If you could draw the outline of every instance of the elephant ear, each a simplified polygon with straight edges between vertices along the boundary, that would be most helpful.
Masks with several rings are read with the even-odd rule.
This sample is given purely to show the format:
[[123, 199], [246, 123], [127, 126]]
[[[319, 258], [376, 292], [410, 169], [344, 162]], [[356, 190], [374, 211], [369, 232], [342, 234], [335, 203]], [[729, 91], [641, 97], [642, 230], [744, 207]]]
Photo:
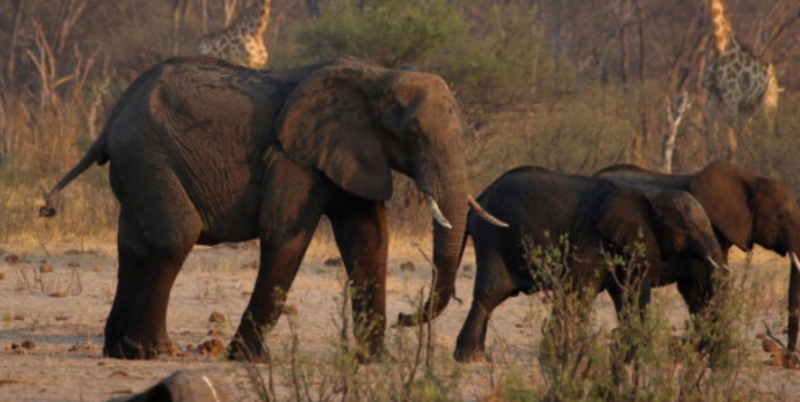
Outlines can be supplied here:
[[377, 72], [367, 67], [347, 66], [327, 67], [303, 82], [291, 93], [282, 111], [278, 126], [278, 139], [283, 149], [291, 160], [301, 165], [318, 168], [331, 180], [345, 190], [365, 198], [377, 201], [387, 201], [392, 195], [392, 180], [390, 166], [379, 136], [368, 86]]
[[638, 244], [644, 244], [649, 259], [656, 260], [667, 257], [662, 255], [656, 236], [658, 232], [655, 214], [650, 201], [639, 191], [626, 186], [622, 186], [609, 182], [605, 190], [596, 205], [594, 221], [594, 226], [598, 233], [607, 241], [622, 249], [627, 250]]
[[752, 246], [753, 215], [749, 174], [737, 166], [726, 162], [718, 162], [708, 166], [691, 180], [689, 186], [691, 194], [700, 202], [714, 228], [732, 243], [743, 250], [749, 250]]

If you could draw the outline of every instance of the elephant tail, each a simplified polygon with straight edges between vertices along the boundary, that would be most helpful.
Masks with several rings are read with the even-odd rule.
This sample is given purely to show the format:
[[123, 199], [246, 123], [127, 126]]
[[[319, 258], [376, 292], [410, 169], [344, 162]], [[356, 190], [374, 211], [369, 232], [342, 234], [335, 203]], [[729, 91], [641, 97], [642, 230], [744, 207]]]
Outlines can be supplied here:
[[106, 151], [106, 139], [108, 134], [104, 131], [78, 163], [52, 188], [50, 192], [45, 195], [45, 206], [41, 207], [38, 214], [43, 217], [53, 217], [57, 212], [54, 206], [54, 200], [60, 191], [81, 174], [93, 164], [103, 165], [109, 160], [109, 156]]

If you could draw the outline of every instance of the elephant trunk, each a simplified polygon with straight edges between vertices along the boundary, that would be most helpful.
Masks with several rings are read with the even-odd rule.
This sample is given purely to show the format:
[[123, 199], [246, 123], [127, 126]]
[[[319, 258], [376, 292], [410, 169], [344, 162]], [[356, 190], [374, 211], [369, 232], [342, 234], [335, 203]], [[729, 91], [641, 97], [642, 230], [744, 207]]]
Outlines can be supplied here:
[[800, 326], [800, 263], [796, 252], [790, 251], [791, 262], [791, 266], [788, 301], [788, 344], [787, 346], [790, 351], [795, 351], [797, 344], [798, 330]]
[[433, 216], [433, 248], [434, 280], [431, 294], [421, 310], [411, 314], [399, 314], [398, 326], [410, 326], [424, 323], [437, 317], [445, 308], [450, 300], [455, 294], [455, 283], [457, 271], [461, 262], [462, 244], [466, 226], [466, 220], [469, 206], [465, 163], [462, 157], [450, 147], [441, 147], [436, 156], [423, 161], [416, 176], [417, 186], [425, 194], [427, 202]]

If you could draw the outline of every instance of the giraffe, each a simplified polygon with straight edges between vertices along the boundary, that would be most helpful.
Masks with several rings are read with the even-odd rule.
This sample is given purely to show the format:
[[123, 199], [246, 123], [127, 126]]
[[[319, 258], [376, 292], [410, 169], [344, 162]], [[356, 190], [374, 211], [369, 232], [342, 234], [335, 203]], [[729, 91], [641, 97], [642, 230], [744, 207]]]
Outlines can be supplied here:
[[268, 24], [271, 5], [271, 0], [259, 0], [259, 2], [247, 8], [223, 30], [206, 35], [201, 38], [198, 45], [199, 53], [224, 59], [233, 63], [253, 68], [260, 69], [266, 65], [268, 54], [264, 41], [264, 34]]
[[[732, 160], [736, 157], [738, 142], [745, 128], [760, 105], [764, 105], [765, 113], [772, 127], [778, 103], [778, 96], [781, 90], [778, 85], [773, 66], [754, 55], [751, 50], [742, 44], [735, 35], [722, 0], [710, 0], [714, 40], [713, 55], [703, 77], [703, 85], [710, 101], [713, 123], [716, 119], [716, 109], [721, 107], [724, 117], [724, 127], [728, 138], [728, 148], [724, 159]], [[713, 155], [716, 148], [716, 135], [713, 129], [709, 137], [709, 149]]]

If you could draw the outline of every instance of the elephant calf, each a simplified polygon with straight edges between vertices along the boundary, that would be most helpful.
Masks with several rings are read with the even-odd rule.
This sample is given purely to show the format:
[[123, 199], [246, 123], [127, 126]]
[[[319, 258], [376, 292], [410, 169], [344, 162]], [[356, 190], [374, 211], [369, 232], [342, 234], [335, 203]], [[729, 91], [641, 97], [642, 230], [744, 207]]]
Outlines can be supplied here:
[[[485, 351], [485, 337], [491, 312], [507, 298], [522, 292], [528, 293], [548, 288], [548, 284], [536, 278], [536, 271], [542, 268], [528, 258], [525, 244], [558, 247], [557, 240], [566, 235], [571, 251], [566, 258], [572, 289], [590, 292], [589, 297], [604, 289], [609, 290], [619, 314], [623, 304], [623, 290], [608, 270], [608, 252], [630, 257], [631, 247], [638, 243], [645, 244], [647, 261], [655, 261], [676, 255], [701, 262], [703, 268], [685, 275], [691, 279], [691, 285], [702, 291], [711, 291], [713, 270], [722, 263], [722, 253], [707, 217], [695, 199], [683, 191], [640, 188], [618, 184], [608, 180], [552, 173], [538, 168], [526, 166], [506, 172], [486, 189], [478, 200], [485, 210], [500, 219], [513, 224], [508, 228], [493, 227], [471, 214], [467, 223], [467, 234], [472, 236], [476, 254], [477, 266], [471, 309], [457, 339], [455, 358], [460, 361], [480, 359]], [[648, 281], [644, 280], [640, 304], [641, 309], [649, 298]]]
[[[668, 175], [650, 171], [631, 165], [616, 165], [605, 168], [594, 174], [598, 177], [670, 189], [687, 191], [698, 200], [707, 214], [717, 237], [723, 249], [723, 258], [727, 260], [728, 250], [733, 246], [746, 251], [751, 250], [757, 244], [782, 256], [788, 255], [790, 260], [788, 294], [788, 350], [796, 350], [800, 321], [800, 234], [800, 205], [794, 191], [790, 186], [775, 179], [758, 175], [741, 166], [728, 162], [718, 161], [710, 164], [698, 172], [687, 175]], [[671, 273], [686, 269], [687, 262], [676, 258], [657, 268], [664, 274], [654, 285], [659, 286], [676, 282]], [[687, 293], [678, 281], [678, 289], [692, 308], [694, 294]]]

